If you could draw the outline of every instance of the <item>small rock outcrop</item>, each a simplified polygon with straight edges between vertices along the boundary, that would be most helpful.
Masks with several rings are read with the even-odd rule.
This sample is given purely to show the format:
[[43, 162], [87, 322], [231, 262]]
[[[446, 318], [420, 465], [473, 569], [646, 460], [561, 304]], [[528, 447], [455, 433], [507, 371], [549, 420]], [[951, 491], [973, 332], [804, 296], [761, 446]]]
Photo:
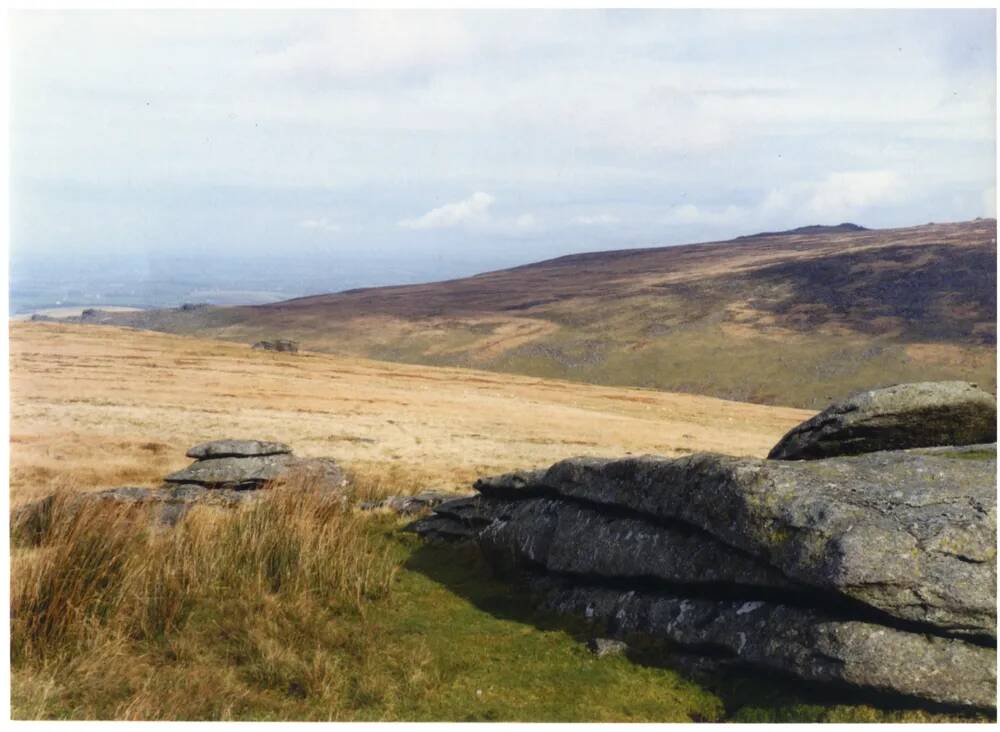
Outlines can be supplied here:
[[[202, 443], [189, 449], [186, 456], [197, 458], [190, 466], [165, 477], [162, 485], [154, 488], [129, 486], [75, 495], [71, 500], [78, 502], [109, 501], [147, 506], [155, 523], [172, 527], [193, 505], [207, 505], [225, 508], [232, 508], [257, 500], [267, 493], [265, 489], [292, 481], [334, 496], [343, 496], [347, 483], [346, 477], [336, 461], [330, 458], [300, 458], [293, 455], [290, 447], [282, 443], [229, 439]], [[48, 497], [20, 508], [11, 519], [14, 524], [29, 523], [52, 505], [53, 497]]]
[[[542, 469], [477, 480], [475, 496], [443, 502], [409, 528], [432, 541], [474, 543], [497, 573], [524, 583], [539, 606], [584, 617], [599, 625], [594, 634], [623, 641], [634, 635], [649, 636], [714, 665], [754, 668], [787, 674], [808, 682], [845, 684], [896, 697], [962, 707], [996, 708], [996, 445], [990, 444], [885, 450], [811, 460], [761, 460], [704, 453], [673, 459], [650, 456], [616, 459], [572, 458]], [[885, 424], [890, 433], [882, 442], [876, 428], [866, 433], [870, 444], [897, 444], [896, 410], [878, 417], [880, 405], [893, 409], [901, 402], [879, 398], [869, 408], [868, 424]], [[917, 384], [911, 393], [969, 393], [950, 384], [935, 392]], [[934, 440], [952, 439], [957, 432], [943, 428]]]
[[293, 455], [291, 449], [285, 444], [250, 440], [220, 440], [195, 445], [186, 454], [197, 459], [190, 466], [165, 476], [164, 481], [169, 484], [193, 484], [215, 489], [249, 490], [258, 489], [269, 483], [294, 476], [320, 482], [323, 486], [340, 487], [345, 483], [343, 473], [331, 458], [300, 458]]
[[852, 455], [870, 452], [944, 445], [962, 445], [996, 442], [996, 398], [968, 382], [953, 381], [903, 384], [859, 393], [833, 404], [819, 414], [791, 430], [771, 451], [768, 458], [780, 460], [817, 459], [841, 455]]
[[280, 352], [286, 352], [297, 353], [299, 349], [299, 343], [295, 341], [280, 339], [278, 340], [264, 340], [255, 342], [252, 346], [252, 350], [262, 350]]

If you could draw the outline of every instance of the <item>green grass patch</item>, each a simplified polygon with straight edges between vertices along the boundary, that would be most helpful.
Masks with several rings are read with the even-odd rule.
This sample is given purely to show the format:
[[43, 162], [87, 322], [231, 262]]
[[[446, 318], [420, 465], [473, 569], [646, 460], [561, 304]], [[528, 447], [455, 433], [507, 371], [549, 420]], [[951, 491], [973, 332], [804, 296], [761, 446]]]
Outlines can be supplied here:
[[938, 456], [950, 459], [962, 460], [983, 461], [996, 460], [997, 454], [995, 449], [975, 449], [977, 450], [959, 451], [943, 451], [934, 454]]

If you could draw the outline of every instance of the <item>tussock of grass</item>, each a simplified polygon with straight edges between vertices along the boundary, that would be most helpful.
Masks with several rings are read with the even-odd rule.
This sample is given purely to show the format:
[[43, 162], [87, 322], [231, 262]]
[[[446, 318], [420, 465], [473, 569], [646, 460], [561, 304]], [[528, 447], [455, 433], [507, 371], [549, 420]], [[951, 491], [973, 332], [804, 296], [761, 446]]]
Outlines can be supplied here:
[[[344, 683], [358, 672], [349, 658], [365, 657], [372, 640], [366, 619], [370, 609], [386, 598], [399, 565], [384, 543], [366, 529], [364, 517], [314, 491], [286, 488], [246, 509], [228, 513], [196, 508], [174, 530], [155, 530], [140, 514], [145, 508], [107, 502], [81, 502], [59, 494], [32, 526], [21, 526], [12, 538], [21, 545], [13, 567], [11, 646], [16, 716], [174, 718], [221, 718], [268, 706], [255, 697], [259, 691], [280, 688], [286, 696], [332, 697], [329, 714], [338, 715]], [[205, 698], [164, 692], [163, 679], [173, 678], [183, 688], [203, 684]], [[218, 677], [216, 690], [201, 674]]]
[[426, 478], [415, 474], [411, 468], [396, 462], [388, 463], [385, 462], [347, 468], [348, 483], [353, 499], [357, 501], [377, 501], [393, 495], [408, 495], [418, 492], [426, 485]]

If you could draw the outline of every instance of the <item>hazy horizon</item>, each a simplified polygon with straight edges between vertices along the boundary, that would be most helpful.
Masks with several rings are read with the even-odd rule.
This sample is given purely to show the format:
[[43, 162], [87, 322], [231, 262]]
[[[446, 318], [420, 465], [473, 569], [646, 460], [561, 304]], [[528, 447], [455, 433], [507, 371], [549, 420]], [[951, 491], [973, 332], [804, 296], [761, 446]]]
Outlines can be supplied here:
[[995, 216], [995, 11], [657, 11], [76, 11], [14, 12], [11, 16], [11, 297], [19, 310], [69, 300], [162, 305], [205, 292], [208, 300], [291, 297], [314, 292], [452, 278], [578, 252], [720, 240], [758, 232], [849, 221], [874, 229]]

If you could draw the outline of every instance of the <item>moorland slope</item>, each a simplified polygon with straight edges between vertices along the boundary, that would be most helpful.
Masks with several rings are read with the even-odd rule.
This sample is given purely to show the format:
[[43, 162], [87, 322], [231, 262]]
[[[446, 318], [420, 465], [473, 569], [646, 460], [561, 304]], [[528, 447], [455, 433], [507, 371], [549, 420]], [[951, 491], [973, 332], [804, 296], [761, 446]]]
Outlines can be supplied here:
[[306, 349], [416, 364], [466, 367], [607, 385], [637, 386], [717, 396], [741, 401], [817, 408], [853, 390], [910, 381], [966, 378], [995, 391], [996, 283], [996, 220], [985, 220], [874, 231], [851, 225], [813, 227], [744, 237], [727, 242], [579, 254], [456, 280], [409, 286], [371, 288], [302, 298], [260, 306], [118, 313], [94, 319], [120, 325], [247, 342], [265, 338], [292, 338]]
[[781, 434], [810, 414], [801, 410], [751, 405], [698, 396], [596, 386], [477, 371], [391, 364], [320, 354], [263, 353], [235, 344], [147, 332], [47, 323], [14, 323], [11, 328], [11, 496], [15, 505], [59, 489], [86, 490], [124, 485], [157, 485], [164, 474], [188, 465], [184, 452], [192, 444], [222, 437], [251, 437], [289, 443], [303, 456], [334, 456], [353, 472], [383, 478], [397, 494], [437, 487], [466, 489], [475, 477], [527, 465], [544, 465], [567, 455], [682, 454], [703, 450], [762, 457]]

